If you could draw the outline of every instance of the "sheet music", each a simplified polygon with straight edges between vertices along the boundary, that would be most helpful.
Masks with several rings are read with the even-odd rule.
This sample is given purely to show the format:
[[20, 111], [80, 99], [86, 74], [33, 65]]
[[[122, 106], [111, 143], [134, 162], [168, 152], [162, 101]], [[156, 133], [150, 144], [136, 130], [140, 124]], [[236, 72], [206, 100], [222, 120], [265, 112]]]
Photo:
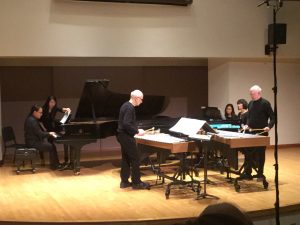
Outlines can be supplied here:
[[211, 140], [212, 135], [211, 137], [211, 135], [206, 135], [196, 134], [192, 134], [194, 135], [189, 135], [190, 138], [200, 140], [208, 140], [206, 141]]
[[198, 133], [199, 131], [203, 126], [206, 122], [205, 120], [201, 120], [186, 118], [184, 117], [180, 119], [173, 127], [169, 129], [170, 131], [184, 134], [189, 135], [193, 135]]
[[65, 124], [68, 119], [70, 115], [70, 112], [68, 111], [67, 110], [64, 114], [64, 115], [60, 121], [61, 124]]
[[174, 137], [168, 134], [161, 133], [159, 134], [151, 135], [151, 134], [140, 136], [136, 135], [135, 138], [147, 140], [160, 142], [165, 143], [169, 143], [173, 144], [174, 143], [185, 142], [185, 140], [180, 138]]
[[257, 135], [249, 134], [245, 133], [241, 133], [229, 131], [218, 130], [217, 136], [218, 136], [226, 138], [239, 138], [250, 137], [248, 138], [253, 137], [257, 137]]

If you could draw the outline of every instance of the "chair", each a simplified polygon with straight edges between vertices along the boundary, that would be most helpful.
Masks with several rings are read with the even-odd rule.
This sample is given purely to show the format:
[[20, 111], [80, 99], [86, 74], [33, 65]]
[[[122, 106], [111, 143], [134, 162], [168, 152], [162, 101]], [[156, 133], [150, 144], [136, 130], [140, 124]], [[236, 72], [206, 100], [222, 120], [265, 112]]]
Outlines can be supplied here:
[[18, 144], [16, 140], [13, 128], [10, 126], [6, 127], [3, 127], [2, 130], [3, 144], [4, 148], [3, 157], [3, 164], [6, 156], [6, 150], [9, 148], [15, 149], [14, 150], [13, 162], [17, 165], [16, 173], [18, 174], [22, 171], [27, 170], [29, 169], [21, 169], [21, 168], [22, 163], [24, 168], [25, 166], [25, 161], [31, 160], [31, 169], [30, 169], [34, 174], [36, 170], [35, 167], [35, 161], [37, 153], [37, 150], [34, 148], [27, 148], [25, 144]]
[[[29, 170], [33, 172], [31, 173], [35, 173], [36, 172], [35, 163], [37, 156], [37, 149], [35, 148], [16, 148], [15, 155], [15, 163], [17, 168], [16, 171], [17, 175], [19, 175], [21, 171], [27, 171]], [[25, 167], [25, 163], [26, 161], [30, 161], [31, 165], [31, 168], [26, 169]], [[24, 168], [20, 169], [22, 164]]]
[[26, 146], [23, 144], [18, 144], [16, 141], [16, 140], [13, 128], [11, 126], [7, 126], [2, 128], [2, 134], [4, 150], [3, 155], [3, 163], [4, 163], [6, 155], [6, 152], [8, 148], [12, 148], [14, 151], [13, 163], [14, 161], [15, 163], [15, 152], [17, 148], [23, 148]]
[[[2, 134], [4, 150], [3, 155], [3, 163], [4, 163], [6, 155], [6, 151], [8, 148], [12, 148], [14, 150], [14, 154], [13, 161], [15, 164], [16, 150], [19, 149], [26, 148], [26, 145], [24, 144], [18, 144], [16, 140], [14, 131], [12, 127], [11, 126], [7, 126], [2, 128]], [[43, 152], [39, 151], [40, 156], [41, 160], [41, 165], [44, 166], [45, 164], [44, 156]]]

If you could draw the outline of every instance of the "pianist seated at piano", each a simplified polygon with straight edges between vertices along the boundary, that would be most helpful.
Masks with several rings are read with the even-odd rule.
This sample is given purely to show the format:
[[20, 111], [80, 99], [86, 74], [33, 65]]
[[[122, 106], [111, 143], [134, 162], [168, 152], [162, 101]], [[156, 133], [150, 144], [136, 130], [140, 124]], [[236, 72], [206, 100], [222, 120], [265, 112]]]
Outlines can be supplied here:
[[233, 105], [230, 103], [226, 105], [224, 112], [224, 118], [222, 119], [227, 120], [238, 120], [238, 116], [235, 113], [235, 111]]
[[[124, 188], [131, 187], [134, 189], [149, 189], [150, 185], [147, 183], [141, 181], [140, 166], [140, 153], [137, 147], [134, 135], [144, 135], [145, 131], [142, 129], [138, 129], [136, 122], [135, 106], [136, 107], [143, 103], [143, 93], [139, 90], [133, 90], [130, 95], [130, 100], [126, 102], [121, 106], [119, 114], [118, 126], [117, 131], [117, 139], [121, 146], [122, 159], [121, 164], [121, 171], [120, 175], [121, 179], [120, 188]], [[131, 174], [132, 183], [128, 180]]]
[[54, 96], [49, 96], [46, 100], [43, 106], [43, 114], [41, 118], [42, 125], [44, 130], [49, 132], [56, 131], [57, 131], [57, 126], [58, 124], [55, 119], [57, 112], [66, 113], [70, 114], [72, 109], [63, 107], [58, 107], [57, 102], [57, 98]]
[[43, 131], [40, 125], [39, 121], [43, 113], [43, 110], [41, 106], [37, 105], [33, 105], [28, 116], [25, 121], [24, 127], [25, 135], [25, 142], [27, 147], [31, 148], [35, 148], [43, 152], [49, 152], [50, 168], [54, 170], [59, 170], [63, 167], [62, 166], [59, 162], [58, 156], [57, 152], [56, 147], [53, 143], [49, 143], [47, 139], [50, 137], [56, 137], [56, 133], [54, 132], [49, 132]]

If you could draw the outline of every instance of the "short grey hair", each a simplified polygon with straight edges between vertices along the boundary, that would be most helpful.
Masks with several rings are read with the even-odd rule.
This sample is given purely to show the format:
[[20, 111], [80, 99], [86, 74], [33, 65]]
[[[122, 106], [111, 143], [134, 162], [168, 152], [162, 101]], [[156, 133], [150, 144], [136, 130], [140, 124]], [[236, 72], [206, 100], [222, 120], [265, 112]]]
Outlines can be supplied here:
[[262, 88], [260, 86], [256, 85], [255, 85], [251, 87], [250, 90], [251, 91], [258, 91], [256, 92], [260, 93], [262, 92]]
[[131, 92], [130, 97], [143, 97], [143, 93], [139, 90], [135, 90]]

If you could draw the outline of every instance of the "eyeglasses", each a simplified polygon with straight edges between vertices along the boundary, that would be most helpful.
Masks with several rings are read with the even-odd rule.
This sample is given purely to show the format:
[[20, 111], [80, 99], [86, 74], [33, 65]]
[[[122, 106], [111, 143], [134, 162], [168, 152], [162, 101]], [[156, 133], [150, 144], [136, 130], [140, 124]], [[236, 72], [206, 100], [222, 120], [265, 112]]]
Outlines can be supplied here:
[[136, 98], [139, 98], [142, 102], [143, 100], [143, 98], [139, 97]]

